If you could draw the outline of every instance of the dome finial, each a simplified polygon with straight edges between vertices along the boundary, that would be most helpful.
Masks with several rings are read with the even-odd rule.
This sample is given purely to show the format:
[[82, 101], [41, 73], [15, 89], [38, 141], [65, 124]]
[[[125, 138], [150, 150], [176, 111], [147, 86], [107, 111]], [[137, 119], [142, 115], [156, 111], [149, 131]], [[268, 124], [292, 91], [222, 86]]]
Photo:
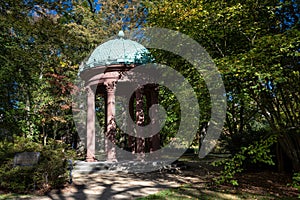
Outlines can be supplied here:
[[118, 34], [118, 35], [120, 38], [124, 38], [125, 35], [123, 31], [121, 29]]

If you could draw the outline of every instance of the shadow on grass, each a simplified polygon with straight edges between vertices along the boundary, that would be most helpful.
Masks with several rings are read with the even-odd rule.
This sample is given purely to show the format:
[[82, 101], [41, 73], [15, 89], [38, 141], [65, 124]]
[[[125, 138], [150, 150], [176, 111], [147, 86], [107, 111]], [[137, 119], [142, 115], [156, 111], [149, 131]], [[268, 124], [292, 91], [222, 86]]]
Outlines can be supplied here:
[[222, 192], [205, 189], [200, 189], [197, 190], [188, 186], [184, 186], [176, 189], [169, 189], [159, 192], [159, 193], [136, 199], [137, 200], [200, 200], [198, 199], [205, 200], [240, 200], [245, 199], [254, 200], [252, 199], [259, 200], [294, 200], [298, 198], [288, 197], [280, 198], [275, 196], [267, 195], [257, 195], [246, 193], [240, 193], [234, 194], [227, 191]]

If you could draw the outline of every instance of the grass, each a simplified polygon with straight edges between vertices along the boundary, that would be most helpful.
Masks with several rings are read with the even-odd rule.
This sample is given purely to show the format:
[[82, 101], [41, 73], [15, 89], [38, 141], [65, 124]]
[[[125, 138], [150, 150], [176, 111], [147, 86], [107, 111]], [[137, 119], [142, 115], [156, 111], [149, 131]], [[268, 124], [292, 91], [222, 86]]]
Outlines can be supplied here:
[[186, 185], [176, 189], [170, 189], [164, 190], [156, 194], [150, 195], [146, 197], [136, 199], [139, 200], [200, 200], [240, 200], [244, 199], [255, 200], [289, 200], [296, 199], [294, 198], [281, 198], [270, 195], [258, 195], [247, 193], [241, 193], [235, 194], [225, 191], [217, 191], [206, 189], [196, 189], [189, 185]]

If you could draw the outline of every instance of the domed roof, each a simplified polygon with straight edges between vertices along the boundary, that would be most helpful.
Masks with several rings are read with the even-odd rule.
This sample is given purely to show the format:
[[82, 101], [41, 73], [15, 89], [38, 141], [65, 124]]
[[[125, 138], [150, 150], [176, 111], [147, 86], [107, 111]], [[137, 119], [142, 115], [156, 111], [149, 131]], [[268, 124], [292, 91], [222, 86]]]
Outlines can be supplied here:
[[108, 41], [102, 44], [95, 49], [90, 56], [87, 61], [83, 64], [83, 68], [79, 71], [83, 71], [87, 69], [99, 66], [111, 65], [116, 64], [142, 64], [149, 63], [151, 59], [149, 51], [142, 45], [136, 42], [129, 39], [124, 39], [124, 32], [120, 31], [117, 38]]

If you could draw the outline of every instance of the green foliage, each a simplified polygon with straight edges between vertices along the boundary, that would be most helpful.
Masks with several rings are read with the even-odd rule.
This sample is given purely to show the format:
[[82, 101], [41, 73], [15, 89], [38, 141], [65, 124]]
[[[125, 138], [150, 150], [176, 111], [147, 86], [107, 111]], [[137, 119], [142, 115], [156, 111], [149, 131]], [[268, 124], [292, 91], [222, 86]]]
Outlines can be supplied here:
[[[133, 28], [144, 23], [145, 14], [143, 5], [137, 0], [132, 1], [116, 0], [103, 3], [99, 12], [95, 12], [89, 5], [87, 1], [73, 1], [71, 7], [59, 1], [18, 1], [8, 0], [0, 3], [0, 62], [1, 66], [0, 75], [0, 132], [8, 130], [12, 134], [31, 138], [35, 140], [44, 140], [44, 145], [49, 137], [55, 139], [67, 138], [69, 143], [75, 143], [75, 127], [72, 117], [72, 106], [71, 93], [75, 87], [74, 82], [78, 74], [79, 63], [83, 61], [95, 47], [121, 29], [125, 18], [127, 27]], [[56, 10], [56, 14], [48, 11]]]
[[161, 86], [159, 90], [159, 102], [161, 106], [163, 106], [166, 111], [166, 115], [167, 115], [166, 119], [165, 124], [160, 132], [161, 137], [163, 145], [163, 146], [169, 144], [175, 136], [177, 133], [179, 128], [180, 122], [180, 106], [178, 100], [174, 94], [170, 90], [165, 87]]
[[[68, 149], [67, 145], [51, 139], [48, 140], [48, 145], [44, 146], [32, 141], [28, 138], [19, 137], [15, 137], [13, 142], [5, 141], [0, 142], [0, 188], [14, 192], [23, 193], [27, 193], [34, 189], [46, 191], [50, 188], [55, 188], [63, 185], [68, 179], [68, 159], [73, 159], [75, 155], [73, 151]], [[33, 166], [19, 166], [13, 167], [14, 157], [17, 152], [41, 152], [39, 163]]]
[[[203, 1], [164, 0], [160, 1], [145, 1], [149, 9], [149, 16], [147, 22], [149, 26], [169, 28], [186, 34], [194, 39], [205, 48], [214, 60], [222, 75], [227, 94], [227, 113], [225, 125], [223, 131], [231, 146], [231, 152], [235, 154], [240, 145], [247, 145], [248, 141], [257, 140], [260, 136], [267, 137], [270, 132], [283, 136], [277, 142], [291, 161], [294, 170], [299, 170], [300, 157], [299, 152], [300, 134], [291, 136], [291, 130], [299, 129], [300, 125], [299, 117], [300, 109], [299, 102], [300, 97], [299, 88], [299, 45], [300, 31], [298, 17], [294, 15], [297, 11], [295, 1], [286, 1], [282, 2], [270, 0], [255, 1], [251, 0], [242, 1]], [[190, 83], [202, 90], [204, 84], [195, 84], [200, 79], [198, 75], [192, 71], [190, 66], [184, 64], [180, 58], [169, 56], [173, 63], [179, 63], [179, 68], [184, 69]], [[207, 101], [200, 104], [200, 109], [209, 114], [209, 107]], [[261, 126], [263, 130], [256, 131], [255, 125]], [[277, 162], [283, 165], [282, 160]], [[202, 93], [206, 98], [208, 94]]]
[[[298, 189], [299, 193], [300, 192], [300, 172], [296, 172], [298, 173], [294, 173], [293, 177], [293, 181], [292, 185], [293, 187]], [[298, 196], [298, 198], [300, 198], [300, 194]]]
[[215, 166], [223, 166], [223, 169], [221, 173], [221, 176], [216, 179], [216, 183], [221, 184], [225, 182], [228, 182], [235, 186], [238, 185], [238, 181], [234, 178], [235, 174], [238, 173], [242, 172], [244, 170], [244, 166], [246, 162], [254, 164], [263, 163], [270, 165], [275, 165], [271, 154], [270, 151], [271, 146], [277, 141], [277, 139], [276, 135], [271, 135], [273, 136], [270, 136], [266, 139], [261, 139], [246, 147], [242, 147], [240, 151], [233, 156], [232, 158], [223, 160], [217, 161], [212, 164]]

